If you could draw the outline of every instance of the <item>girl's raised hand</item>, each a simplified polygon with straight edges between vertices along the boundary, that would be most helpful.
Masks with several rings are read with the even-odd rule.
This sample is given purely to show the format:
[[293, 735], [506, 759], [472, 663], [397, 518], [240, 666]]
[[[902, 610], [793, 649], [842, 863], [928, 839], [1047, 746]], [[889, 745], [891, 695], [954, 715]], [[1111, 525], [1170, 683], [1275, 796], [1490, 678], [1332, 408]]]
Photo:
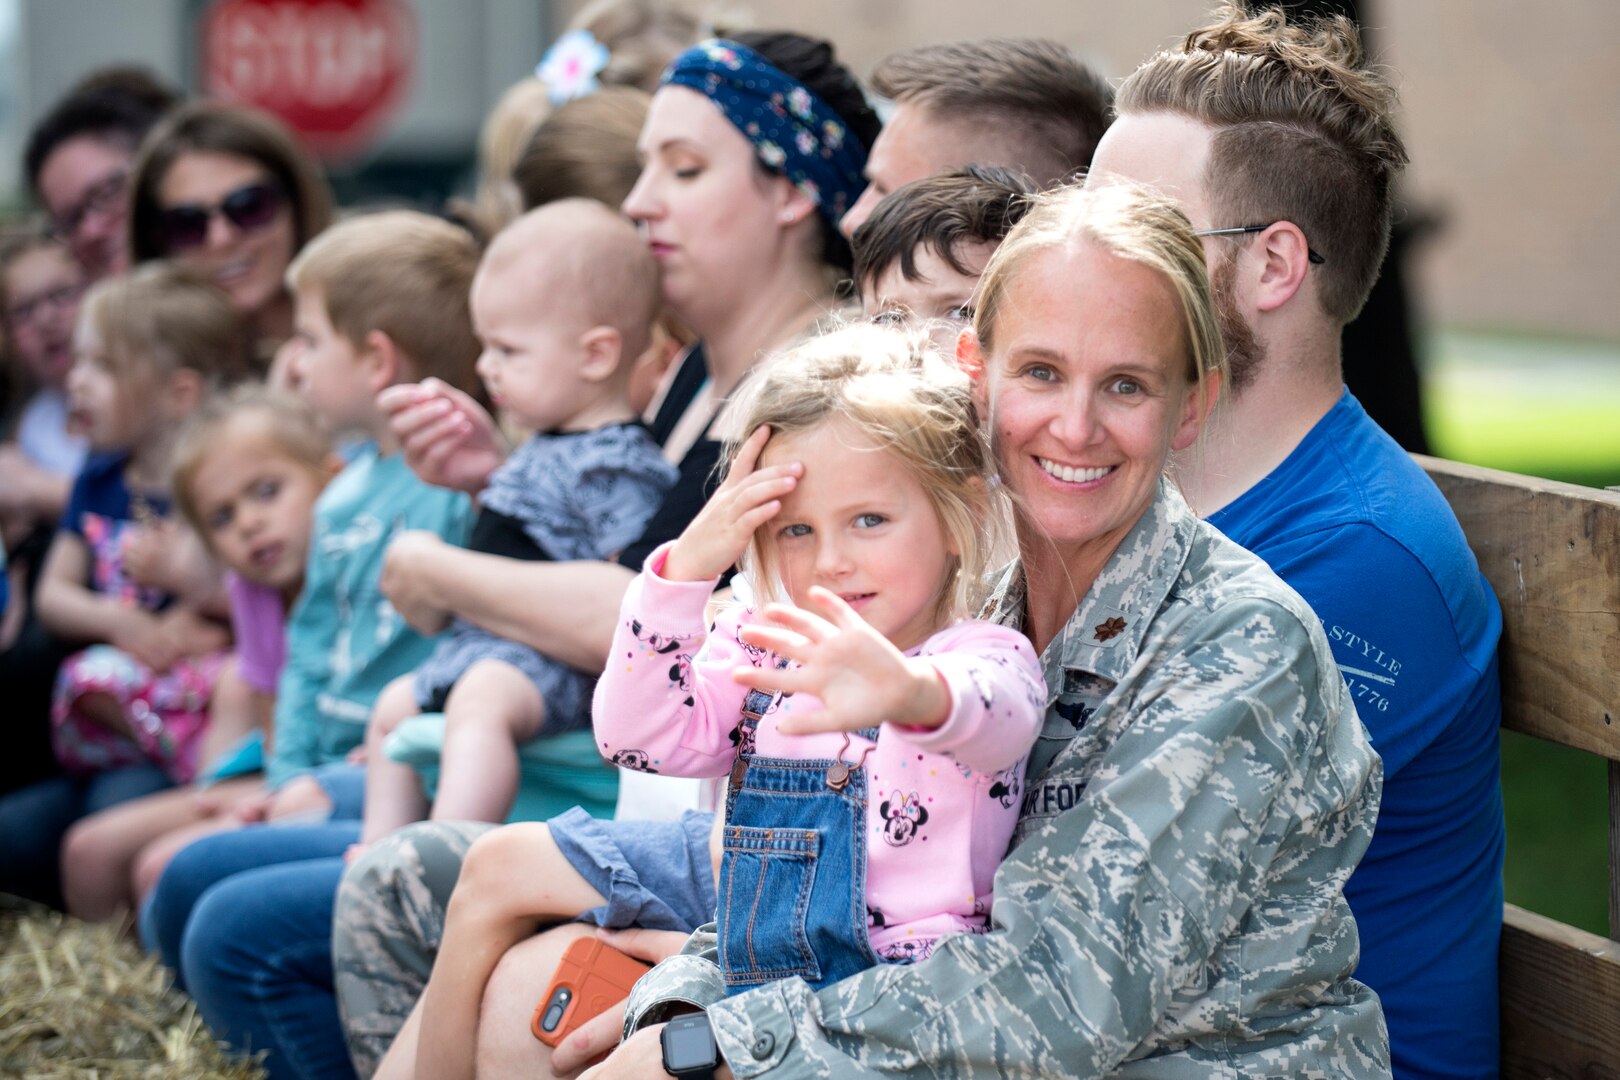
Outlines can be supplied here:
[[814, 611], [783, 604], [768, 604], [760, 613], [761, 622], [740, 628], [739, 635], [746, 643], [762, 647], [797, 663], [797, 668], [779, 669], [740, 666], [734, 670], [735, 681], [749, 688], [815, 695], [825, 707], [819, 712], [782, 714], [777, 729], [786, 734], [808, 734], [832, 731], [854, 731], [886, 722], [916, 728], [938, 728], [949, 716], [951, 697], [936, 668], [925, 658], [908, 657], [860, 617], [846, 602], [826, 588], [811, 587], [807, 598]]
[[796, 462], [761, 469], [756, 467], [771, 430], [761, 425], [740, 448], [726, 478], [675, 543], [665, 561], [661, 576], [670, 581], [705, 581], [720, 577], [743, 554], [754, 531], [781, 510], [781, 498], [791, 491], [804, 468]]

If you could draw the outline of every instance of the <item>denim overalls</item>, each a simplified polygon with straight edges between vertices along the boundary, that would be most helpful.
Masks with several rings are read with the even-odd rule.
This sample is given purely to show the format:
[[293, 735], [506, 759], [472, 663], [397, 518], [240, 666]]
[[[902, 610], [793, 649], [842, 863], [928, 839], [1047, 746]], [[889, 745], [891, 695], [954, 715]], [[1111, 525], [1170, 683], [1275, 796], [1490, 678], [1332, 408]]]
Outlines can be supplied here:
[[[877, 964], [868, 937], [865, 899], [867, 786], [863, 760], [765, 758], [753, 753], [755, 727], [778, 697], [756, 689], [747, 695], [742, 708], [738, 757], [730, 776], [718, 893], [718, 928], [720, 963], [728, 993], [733, 994], [782, 978], [799, 976], [818, 989]], [[857, 733], [875, 740], [876, 727]]]

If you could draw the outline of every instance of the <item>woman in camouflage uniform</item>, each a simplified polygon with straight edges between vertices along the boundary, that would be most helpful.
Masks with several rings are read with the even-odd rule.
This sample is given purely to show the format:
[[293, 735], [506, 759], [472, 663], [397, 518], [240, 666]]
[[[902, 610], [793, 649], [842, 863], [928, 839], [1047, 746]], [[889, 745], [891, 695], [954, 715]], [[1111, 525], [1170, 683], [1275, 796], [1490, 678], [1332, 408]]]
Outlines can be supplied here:
[[1020, 558], [1000, 578], [991, 616], [1025, 631], [1042, 654], [1051, 699], [1042, 736], [1031, 758], [1013, 848], [997, 874], [991, 933], [950, 938], [919, 965], [873, 969], [820, 992], [792, 979], [727, 999], [720, 985], [708, 927], [639, 984], [628, 1006], [625, 1044], [588, 1077], [661, 1075], [657, 1021], [705, 1005], [723, 1063], [736, 1076], [928, 1075], [1387, 1077], [1388, 1043], [1376, 995], [1352, 978], [1359, 940], [1341, 888], [1370, 840], [1382, 775], [1313, 612], [1259, 560], [1195, 518], [1164, 473], [1171, 451], [1192, 451], [1222, 378], [1222, 351], [1200, 244], [1182, 213], [1160, 197], [1126, 186], [1064, 190], [1044, 199], [998, 250], [982, 282], [974, 331], [958, 347], [978, 383], [1002, 478], [1019, 504]]

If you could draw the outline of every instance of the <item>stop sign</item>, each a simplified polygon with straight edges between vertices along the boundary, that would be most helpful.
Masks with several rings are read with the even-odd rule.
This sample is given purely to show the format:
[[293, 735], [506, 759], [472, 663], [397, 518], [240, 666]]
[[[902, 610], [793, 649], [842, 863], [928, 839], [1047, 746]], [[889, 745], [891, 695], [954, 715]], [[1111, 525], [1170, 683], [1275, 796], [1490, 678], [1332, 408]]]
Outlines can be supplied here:
[[415, 16], [402, 0], [216, 0], [204, 14], [202, 26], [202, 66], [205, 92], [220, 99], [254, 105], [277, 115], [326, 158], [350, 157], [365, 150], [402, 101], [413, 74], [416, 50]]

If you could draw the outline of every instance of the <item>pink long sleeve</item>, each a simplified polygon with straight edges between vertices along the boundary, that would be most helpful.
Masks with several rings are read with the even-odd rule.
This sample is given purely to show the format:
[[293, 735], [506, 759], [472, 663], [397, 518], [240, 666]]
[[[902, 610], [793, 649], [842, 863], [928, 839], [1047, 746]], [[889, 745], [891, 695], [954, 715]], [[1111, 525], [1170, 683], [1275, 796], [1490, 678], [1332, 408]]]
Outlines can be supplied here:
[[746, 690], [731, 678], [733, 668], [750, 660], [736, 637], [733, 613], [711, 635], [705, 621], [706, 606], [718, 582], [673, 582], [659, 576], [668, 546], [656, 550], [626, 591], [608, 660], [593, 699], [593, 729], [603, 755], [622, 767], [675, 776], [716, 777], [729, 771], [735, 756], [734, 736]]
[[[873, 948], [890, 959], [924, 954], [946, 933], [982, 930], [992, 897], [991, 884], [1019, 813], [1024, 761], [1045, 714], [1046, 690], [1039, 662], [1028, 640], [1006, 627], [965, 621], [938, 632], [913, 653], [931, 661], [943, 675], [953, 705], [945, 724], [931, 731], [883, 724], [875, 742], [853, 734], [844, 758], [864, 761], [867, 780], [867, 902]], [[713, 777], [728, 772], [735, 758], [744, 691], [730, 675], [738, 665], [774, 666], [776, 657], [738, 642], [737, 629], [752, 613], [735, 606], [708, 627], [704, 617], [713, 582], [679, 583], [658, 578], [665, 549], [660, 549], [626, 593], [609, 665], [597, 686], [594, 717], [596, 735], [604, 754], [623, 766], [674, 775]], [[776, 726], [779, 715], [822, 707], [813, 696], [799, 694], [775, 702], [755, 730], [755, 750], [764, 757], [832, 759], [844, 742], [841, 734], [786, 736]]]

